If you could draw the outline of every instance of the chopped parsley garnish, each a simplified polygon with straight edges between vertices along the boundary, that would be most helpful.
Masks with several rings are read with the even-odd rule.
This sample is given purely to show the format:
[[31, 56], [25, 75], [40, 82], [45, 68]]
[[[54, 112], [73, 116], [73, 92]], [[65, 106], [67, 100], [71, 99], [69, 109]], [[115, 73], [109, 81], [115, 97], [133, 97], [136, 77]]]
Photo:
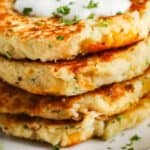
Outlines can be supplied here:
[[134, 150], [133, 146], [132, 148], [128, 148], [128, 150]]
[[130, 138], [131, 143], [133, 143], [141, 139], [138, 135], [135, 135]]
[[56, 146], [53, 146], [52, 150], [60, 150], [60, 149], [59, 145], [54, 145]]
[[134, 143], [141, 139], [137, 134], [133, 136], [130, 138], [130, 143], [126, 144], [126, 145], [121, 147], [122, 150], [134, 150]]
[[120, 11], [116, 13], [118, 14], [116, 15], [121, 15], [123, 13]]
[[107, 147], [108, 150], [112, 150], [112, 147]]
[[116, 115], [116, 120], [119, 121], [121, 121], [122, 117], [123, 116], [119, 115], [117, 117]]
[[78, 23], [76, 22], [80, 22], [79, 21], [75, 15], [74, 19], [70, 20], [72, 19], [67, 19], [61, 18], [60, 21], [62, 23], [65, 25], [72, 25]]
[[120, 148], [123, 150], [125, 150], [127, 148], [124, 146]]
[[88, 19], [93, 19], [95, 16], [94, 12], [93, 14], [92, 12], [88, 17]]
[[63, 36], [60, 35], [55, 38], [58, 40], [64, 40], [64, 36]]
[[28, 16], [31, 14], [32, 10], [32, 8], [24, 8], [23, 11], [23, 15]]
[[69, 19], [61, 19], [61, 23], [63, 23], [65, 25], [73, 25], [74, 23], [74, 21]]
[[90, 0], [90, 1], [86, 8], [90, 9], [97, 8], [98, 7], [98, 3], [96, 3], [92, 0]]
[[9, 59], [13, 58], [12, 57], [11, 53], [8, 51], [6, 51], [5, 56]]
[[57, 8], [57, 13], [61, 15], [68, 15], [70, 12], [70, 8], [67, 6], [62, 6]]

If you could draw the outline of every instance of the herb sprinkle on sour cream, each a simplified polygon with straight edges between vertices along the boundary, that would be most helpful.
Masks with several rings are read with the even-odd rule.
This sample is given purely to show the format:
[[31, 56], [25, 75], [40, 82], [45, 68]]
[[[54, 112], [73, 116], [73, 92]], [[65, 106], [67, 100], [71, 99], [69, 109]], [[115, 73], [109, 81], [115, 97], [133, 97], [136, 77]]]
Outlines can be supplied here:
[[69, 20], [82, 19], [86, 19], [95, 17], [106, 16], [113, 16], [119, 13], [123, 13], [129, 9], [131, 5], [131, 4], [130, 0], [16, 0], [14, 6], [15, 10], [16, 10], [24, 15], [33, 15], [37, 16], [46, 17], [58, 16], [65, 19]]

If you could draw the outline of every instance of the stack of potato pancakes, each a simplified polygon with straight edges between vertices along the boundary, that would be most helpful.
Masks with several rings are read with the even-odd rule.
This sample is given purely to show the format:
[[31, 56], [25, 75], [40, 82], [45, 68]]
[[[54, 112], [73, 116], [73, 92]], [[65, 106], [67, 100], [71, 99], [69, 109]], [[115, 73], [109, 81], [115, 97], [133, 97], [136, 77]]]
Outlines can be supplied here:
[[108, 139], [122, 131], [138, 124], [150, 116], [150, 36], [148, 35], [150, 30], [150, 0], [132, 0], [132, 6], [127, 12], [110, 17], [81, 21], [68, 25], [59, 22], [57, 18], [49, 18], [30, 16], [24, 16], [13, 10], [12, 5], [15, 0], [0, 0], [0, 90], [0, 129], [7, 134], [18, 137], [47, 142], [53, 145], [68, 146], [79, 143], [93, 137], [98, 137], [101, 139]]

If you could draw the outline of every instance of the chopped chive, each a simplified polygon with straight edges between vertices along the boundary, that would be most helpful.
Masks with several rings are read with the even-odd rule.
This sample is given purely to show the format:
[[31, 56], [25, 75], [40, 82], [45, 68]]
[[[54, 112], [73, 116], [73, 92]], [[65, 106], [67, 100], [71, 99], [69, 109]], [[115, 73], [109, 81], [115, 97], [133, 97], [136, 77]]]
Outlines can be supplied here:
[[98, 3], [96, 3], [92, 0], [90, 0], [90, 1], [86, 8], [90, 9], [97, 8], [98, 7]]
[[70, 8], [67, 6], [62, 6], [58, 8], [57, 9], [57, 13], [63, 15], [68, 15], [70, 12]]
[[71, 20], [72, 19], [67, 19], [61, 18], [60, 21], [62, 23], [65, 25], [72, 25], [78, 23], [79, 21], [76, 16]]
[[5, 56], [9, 59], [13, 58], [12, 57], [11, 53], [8, 51], [6, 51]]
[[52, 150], [60, 150], [60, 149], [59, 145], [54, 145], [56, 146], [53, 146]]
[[123, 120], [122, 119], [122, 117], [123, 116], [120, 115], [116, 116], [116, 120], [119, 121]]
[[88, 16], [88, 19], [93, 19], [95, 15], [96, 14], [92, 13]]
[[123, 12], [119, 11], [118, 10], [117, 15], [121, 15], [122, 13]]
[[32, 10], [32, 8], [24, 8], [23, 11], [23, 15], [28, 16], [31, 14]]
[[60, 35], [55, 38], [58, 40], [64, 40], [64, 37]]
[[140, 140], [141, 138], [137, 135], [135, 135], [130, 138], [131, 143], [135, 143], [133, 142]]

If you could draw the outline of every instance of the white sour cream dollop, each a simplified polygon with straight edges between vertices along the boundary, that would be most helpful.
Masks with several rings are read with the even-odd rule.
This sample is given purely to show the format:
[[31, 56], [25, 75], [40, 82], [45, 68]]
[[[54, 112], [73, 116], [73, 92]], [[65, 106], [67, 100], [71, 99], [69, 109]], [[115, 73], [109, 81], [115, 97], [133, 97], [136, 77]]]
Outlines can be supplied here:
[[[56, 14], [63, 17], [67, 19], [73, 19], [75, 16], [80, 19], [86, 19], [90, 16], [93, 15], [97, 17], [104, 16], [113, 16], [117, 14], [118, 13], [123, 13], [129, 9], [131, 5], [131, 4], [130, 0], [16, 0], [14, 6], [14, 7], [18, 12], [23, 13], [30, 13], [30, 15], [40, 16], [45, 17], [50, 17]], [[26, 12], [29, 11], [31, 12]]]

